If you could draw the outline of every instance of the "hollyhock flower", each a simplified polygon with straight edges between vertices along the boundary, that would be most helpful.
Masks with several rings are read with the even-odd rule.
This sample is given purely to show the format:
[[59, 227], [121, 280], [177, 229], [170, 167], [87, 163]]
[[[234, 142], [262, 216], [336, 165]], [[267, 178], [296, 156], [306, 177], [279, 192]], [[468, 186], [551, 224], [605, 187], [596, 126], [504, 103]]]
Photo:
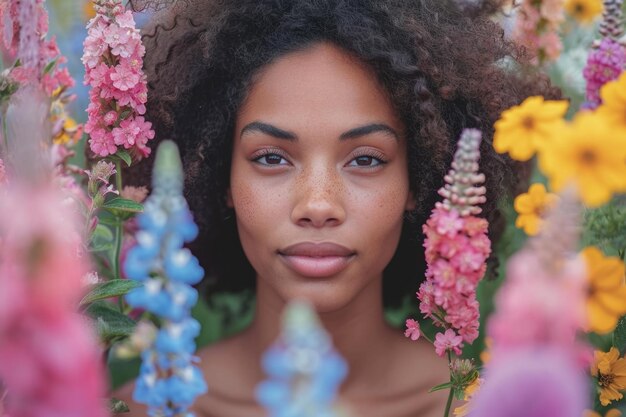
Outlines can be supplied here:
[[624, 283], [625, 269], [624, 263], [617, 257], [605, 257], [597, 247], [588, 247], [581, 251], [587, 265], [587, 271], [588, 284], [586, 305], [589, 325], [589, 330], [603, 334], [608, 333], [614, 330], [620, 317], [626, 314], [626, 284]]
[[594, 351], [594, 361], [591, 370], [591, 375], [597, 378], [597, 383], [600, 393], [600, 401], [603, 406], [607, 406], [613, 401], [622, 399], [623, 395], [620, 391], [626, 390], [626, 358], [620, 358], [619, 350], [612, 346], [609, 352]]
[[[133, 150], [133, 156], [139, 158], [148, 156], [151, 150], [147, 145], [148, 141], [154, 138], [154, 132], [150, 123], [140, 116], [146, 113], [147, 92], [146, 77], [142, 70], [145, 50], [131, 12], [124, 10], [121, 0], [98, 0], [94, 3], [97, 14], [88, 24], [88, 36], [84, 43], [83, 63], [86, 69], [85, 84], [91, 85], [90, 98], [91, 103], [88, 109], [88, 129], [84, 130], [90, 134], [90, 148], [96, 155], [104, 157], [114, 153], [120, 148]], [[123, 119], [117, 128], [116, 123], [121, 115]]]
[[583, 202], [590, 207], [596, 207], [606, 203], [610, 200], [613, 194], [626, 191], [626, 130], [616, 129], [600, 115], [590, 112], [577, 113], [572, 122], [561, 129], [560, 134], [555, 136], [550, 144], [544, 148], [539, 159], [539, 165], [543, 173], [548, 177], [551, 188], [557, 192], [574, 182]]
[[462, 345], [463, 338], [457, 335], [452, 329], [448, 329], [445, 333], [437, 333], [434, 343], [436, 353], [440, 356], [444, 356], [447, 350], [453, 350], [458, 356], [461, 352], [460, 346]]
[[626, 47], [616, 40], [609, 38], [604, 38], [596, 48], [592, 49], [588, 56], [587, 63], [583, 71], [583, 75], [586, 81], [586, 100], [582, 108], [595, 109], [601, 104], [600, 91], [605, 84], [618, 78], [626, 65]]
[[341, 356], [334, 351], [330, 338], [319, 322], [312, 308], [306, 304], [295, 302], [288, 304], [284, 315], [282, 332], [278, 339], [263, 356], [262, 365], [269, 378], [258, 385], [256, 389], [256, 399], [268, 412], [269, 417], [293, 416], [308, 417], [326, 416], [333, 417], [338, 415], [334, 409], [334, 402], [339, 386], [347, 374], [347, 365]]
[[495, 416], [502, 417], [580, 417], [587, 406], [588, 387], [584, 375], [556, 350], [529, 349], [507, 354], [497, 366], [487, 368], [484, 377], [485, 381], [471, 401], [469, 417]]
[[521, 104], [504, 111], [499, 120], [494, 124], [495, 129], [493, 145], [497, 153], [508, 153], [512, 159], [523, 161], [527, 161], [548, 142], [550, 142], [562, 123], [568, 107], [568, 102], [547, 100], [540, 96], [534, 96], [528, 98]]
[[544, 213], [554, 205], [557, 199], [556, 194], [548, 193], [544, 185], [540, 183], [536, 183], [531, 185], [527, 193], [519, 194], [514, 201], [514, 206], [515, 210], [518, 214], [515, 224], [516, 227], [523, 229], [526, 234], [530, 236], [536, 235], [539, 231]]
[[414, 341], [418, 340], [420, 336], [420, 327], [418, 322], [412, 319], [407, 319], [405, 325], [406, 323], [406, 329], [404, 333], [404, 335]]
[[[420, 301], [420, 310], [427, 318], [431, 318], [437, 326], [450, 330], [460, 343], [448, 348], [459, 354], [463, 342], [472, 343], [478, 335], [478, 304], [475, 298], [476, 286], [486, 270], [485, 262], [491, 251], [490, 242], [486, 234], [488, 226], [486, 220], [475, 217], [482, 210], [477, 206], [485, 201], [485, 188], [478, 185], [484, 181], [484, 176], [478, 172], [479, 147], [481, 136], [478, 131], [467, 129], [462, 134], [450, 172], [445, 177], [446, 184], [438, 193], [445, 199], [438, 203], [423, 228], [426, 238], [424, 244], [427, 263], [426, 281], [421, 284], [417, 296]], [[438, 354], [445, 347], [439, 342]], [[444, 337], [447, 333], [440, 333], [436, 336]]]
[[146, 200], [144, 212], [137, 217], [137, 224], [140, 229], [136, 235], [137, 245], [128, 251], [124, 263], [124, 273], [128, 278], [142, 282], [143, 286], [133, 289], [124, 297], [130, 306], [146, 310], [160, 317], [162, 325], [153, 343], [142, 354], [143, 361], [133, 396], [135, 401], [148, 405], [150, 414], [169, 415], [191, 415], [187, 411], [197, 396], [206, 392], [207, 388], [200, 371], [194, 364], [195, 339], [201, 330], [198, 322], [191, 317], [191, 309], [198, 299], [197, 291], [191, 285], [196, 284], [202, 279], [204, 272], [197, 260], [183, 245], [196, 237], [198, 231], [183, 196], [183, 173], [178, 150], [173, 142], [162, 142], [157, 153], [153, 175], [153, 194]]

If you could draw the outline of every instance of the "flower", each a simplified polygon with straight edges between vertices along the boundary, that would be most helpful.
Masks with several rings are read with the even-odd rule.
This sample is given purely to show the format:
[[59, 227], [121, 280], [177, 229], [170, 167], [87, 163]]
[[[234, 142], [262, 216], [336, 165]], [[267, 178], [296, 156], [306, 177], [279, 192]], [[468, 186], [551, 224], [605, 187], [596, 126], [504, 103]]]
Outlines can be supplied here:
[[587, 264], [588, 271], [587, 309], [590, 330], [599, 333], [608, 333], [614, 330], [620, 317], [626, 314], [626, 297], [625, 270], [624, 263], [617, 257], [605, 257], [600, 250], [594, 247], [587, 247], [581, 252]]
[[556, 195], [547, 192], [545, 186], [539, 182], [531, 185], [527, 193], [519, 194], [514, 201], [514, 207], [518, 215], [515, 224], [516, 227], [523, 229], [526, 234], [532, 236], [537, 234], [540, 228], [544, 212], [552, 206], [556, 200]]
[[626, 191], [626, 131], [617, 130], [600, 115], [590, 112], [578, 113], [572, 123], [562, 128], [559, 135], [555, 136], [552, 142], [541, 152], [539, 160], [539, 167], [548, 178], [552, 189], [558, 192], [574, 181], [582, 201], [589, 206], [596, 207], [609, 201], [613, 193]]
[[565, 4], [565, 9], [567, 13], [581, 23], [590, 24], [597, 17], [600, 15], [603, 9], [602, 0], [567, 0]]
[[534, 96], [526, 99], [522, 104], [513, 107], [503, 112], [500, 118], [494, 125], [495, 129], [493, 144], [495, 150], [499, 153], [508, 152], [512, 159], [522, 161], [529, 160], [533, 155], [555, 136], [555, 131], [559, 129], [563, 122], [563, 118], [567, 110], [568, 101], [544, 101], [543, 97]]
[[122, 198], [134, 201], [138, 203], [142, 203], [146, 198], [148, 194], [148, 189], [144, 186], [134, 187], [136, 186], [124, 186], [121, 192], [121, 196]]
[[535, 64], [541, 64], [547, 61], [553, 60], [559, 57], [562, 46], [558, 33], [559, 26], [563, 18], [563, 0], [544, 0], [540, 1], [532, 0], [523, 0], [517, 7], [516, 22], [513, 34], [514, 40], [525, 48], [531, 55]]
[[600, 90], [607, 82], [617, 79], [622, 72], [626, 64], [626, 47], [615, 40], [611, 38], [604, 38], [595, 49], [591, 51], [588, 57], [586, 66], [583, 70], [584, 77], [587, 82], [586, 89], [586, 100], [583, 104], [583, 108], [594, 109], [601, 105]]
[[597, 377], [597, 386], [600, 392], [600, 401], [603, 406], [609, 405], [612, 401], [622, 399], [624, 395], [618, 391], [626, 390], [626, 358], [619, 358], [619, 352], [616, 347], [611, 347], [610, 352], [594, 351], [594, 362], [591, 369], [592, 376]]
[[7, 174], [6, 173], [6, 169], [3, 161], [0, 157], [0, 185], [2, 185], [8, 182]]
[[456, 334], [453, 329], [449, 329], [444, 333], [437, 333], [435, 339], [434, 344], [436, 353], [440, 356], [444, 356], [446, 351], [453, 350], [458, 356], [461, 352], [460, 347], [462, 345], [463, 337]]
[[125, 275], [130, 279], [141, 281], [143, 285], [130, 291], [124, 298], [133, 308], [142, 308], [160, 317], [161, 327], [153, 342], [144, 347], [140, 374], [133, 395], [135, 401], [148, 405], [150, 415], [185, 415], [196, 397], [206, 392], [207, 388], [200, 371], [194, 364], [195, 338], [200, 334], [200, 325], [191, 315], [191, 309], [197, 301], [198, 293], [191, 285], [196, 284], [202, 279], [204, 272], [195, 257], [183, 246], [197, 236], [198, 231], [183, 195], [183, 173], [178, 149], [172, 141], [163, 141], [157, 152], [153, 175], [153, 192], [145, 202], [144, 211], [136, 219], [139, 230], [136, 235], [137, 245], [128, 251], [124, 264]]
[[[604, 416], [605, 417], [621, 417], [622, 414], [620, 410], [616, 409], [609, 409]], [[585, 410], [583, 417], [602, 417], [599, 413], [591, 410]]]
[[418, 340], [420, 336], [420, 327], [418, 322], [412, 319], [407, 319], [405, 325], [406, 323], [406, 329], [404, 333], [404, 335], [414, 341]]
[[598, 114], [602, 115], [613, 128], [617, 128], [626, 129], [626, 71], [615, 81], [609, 82], [604, 85], [600, 91], [600, 95], [602, 100], [602, 104], [598, 109]]
[[533, 349], [511, 352], [505, 355], [497, 366], [487, 368], [484, 375], [485, 381], [472, 399], [469, 416], [474, 417], [492, 416], [505, 417], [568, 417], [581, 416], [587, 406], [588, 388], [584, 375], [563, 356], [560, 351], [538, 347]]
[[300, 302], [292, 302], [287, 307], [284, 314], [282, 330], [278, 340], [263, 354], [262, 365], [269, 378], [261, 382], [256, 389], [256, 397], [259, 403], [267, 409], [269, 417], [295, 416], [304, 417], [315, 417], [320, 416], [335, 417], [334, 402], [339, 386], [347, 374], [347, 366], [345, 361], [333, 348], [330, 338], [319, 322], [311, 306]]
[[472, 404], [471, 401], [473, 397], [477, 394], [480, 388], [484, 382], [484, 379], [478, 377], [465, 388], [464, 393], [464, 398], [463, 398], [466, 403], [461, 406], [454, 408], [453, 414], [458, 417], [464, 417], [470, 412]]

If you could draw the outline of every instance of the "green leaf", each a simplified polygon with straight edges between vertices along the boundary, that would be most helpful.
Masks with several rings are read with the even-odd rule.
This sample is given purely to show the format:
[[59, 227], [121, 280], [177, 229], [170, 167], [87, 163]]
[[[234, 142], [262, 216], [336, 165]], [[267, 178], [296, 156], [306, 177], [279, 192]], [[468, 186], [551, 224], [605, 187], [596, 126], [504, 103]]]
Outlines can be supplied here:
[[120, 198], [121, 197], [114, 197], [104, 203], [102, 207], [110, 211], [114, 210], [137, 213], [143, 211], [143, 205], [132, 200]]
[[91, 236], [89, 245], [92, 252], [99, 252], [108, 250], [113, 247], [113, 242], [114, 236], [112, 232], [109, 228], [102, 224], [98, 224], [95, 229]]
[[622, 316], [619, 320], [616, 328], [613, 335], [613, 346], [619, 350], [621, 355], [626, 354], [626, 316]]
[[116, 152], [115, 156], [119, 157], [120, 159], [126, 163], [126, 165], [130, 167], [132, 162], [132, 158], [128, 152], [122, 149], [121, 149]]
[[88, 294], [81, 300], [80, 305], [81, 306], [100, 300], [125, 295], [131, 290], [142, 285], [136, 281], [123, 279], [115, 279], [100, 284], [96, 284]]
[[43, 74], [47, 74], [53, 69], [57, 62], [57, 59], [54, 60], [48, 63], [44, 69]]
[[127, 338], [133, 333], [136, 323], [131, 319], [117, 310], [114, 306], [107, 302], [101, 301], [96, 301], [88, 306], [85, 310], [86, 314], [94, 320], [96, 329], [101, 340], [106, 346], [110, 346], [113, 342]]
[[435, 386], [429, 390], [429, 394], [430, 393], [441, 390], [447, 389], [451, 389], [453, 386], [452, 382], [447, 382]]
[[116, 398], [111, 398], [109, 404], [109, 411], [113, 414], [127, 413], [131, 411], [130, 410], [127, 404], [123, 401]]

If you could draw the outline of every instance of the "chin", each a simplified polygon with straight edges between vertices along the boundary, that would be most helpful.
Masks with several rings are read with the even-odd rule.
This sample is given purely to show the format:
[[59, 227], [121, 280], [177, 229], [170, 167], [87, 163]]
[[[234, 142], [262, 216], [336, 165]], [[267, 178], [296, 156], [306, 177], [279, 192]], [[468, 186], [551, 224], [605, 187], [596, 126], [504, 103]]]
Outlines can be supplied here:
[[281, 297], [286, 302], [293, 300], [305, 300], [311, 304], [319, 314], [331, 313], [339, 311], [353, 303], [361, 292], [361, 288], [354, 288], [351, 286], [342, 285], [336, 282], [317, 280], [309, 282], [299, 283], [291, 285], [287, 288], [280, 288], [279, 293]]

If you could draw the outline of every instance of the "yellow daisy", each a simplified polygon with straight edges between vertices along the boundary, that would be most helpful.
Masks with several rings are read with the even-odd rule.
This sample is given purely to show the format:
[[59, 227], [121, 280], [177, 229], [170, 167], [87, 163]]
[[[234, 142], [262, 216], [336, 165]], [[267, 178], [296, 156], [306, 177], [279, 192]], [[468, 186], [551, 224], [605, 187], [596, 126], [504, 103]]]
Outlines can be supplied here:
[[594, 19], [600, 15], [603, 9], [603, 5], [602, 0], [567, 0], [565, 4], [565, 9], [567, 13], [579, 22], [587, 24], [593, 22]]
[[500, 118], [494, 125], [495, 129], [493, 144], [495, 150], [499, 153], [508, 153], [514, 160], [524, 161], [529, 160], [541, 147], [553, 137], [559, 125], [563, 123], [563, 119], [568, 107], [568, 101], [546, 101], [540, 96], [534, 96], [526, 99], [521, 105], [515, 106], [503, 112]]
[[558, 197], [554, 194], [548, 193], [544, 185], [539, 183], [536, 183], [531, 185], [527, 193], [519, 194], [514, 201], [514, 207], [518, 215], [515, 226], [524, 230], [527, 235], [533, 236], [537, 234], [541, 225], [543, 215], [556, 201]]
[[539, 155], [539, 167], [548, 178], [552, 189], [558, 193], [571, 183], [575, 184], [583, 202], [589, 206], [596, 207], [608, 202], [611, 198], [613, 193], [626, 191], [626, 130], [616, 129], [603, 117], [596, 113], [590, 112], [578, 113], [571, 124], [564, 125], [560, 132], [548, 146], [547, 144]]
[[594, 362], [592, 366], [591, 373], [594, 377], [597, 377], [597, 383], [600, 394], [600, 401], [603, 406], [606, 406], [615, 400], [623, 399], [623, 395], [620, 391], [626, 390], [626, 359], [619, 357], [619, 351], [613, 346], [609, 352], [594, 351]]
[[[617, 409], [609, 409], [604, 416], [605, 417], [621, 417], [622, 413]], [[598, 412], [591, 410], [585, 410], [584, 414], [583, 412], [583, 417], [602, 417]]]
[[608, 83], [603, 86], [600, 92], [603, 104], [598, 108], [597, 112], [605, 118], [612, 127], [626, 129], [626, 72], [623, 72], [620, 77], [616, 80]]
[[626, 296], [625, 267], [623, 262], [617, 257], [605, 257], [597, 247], [588, 247], [581, 251], [587, 265], [588, 294], [586, 304], [589, 326], [590, 330], [602, 334], [613, 331], [620, 317], [626, 314]]

